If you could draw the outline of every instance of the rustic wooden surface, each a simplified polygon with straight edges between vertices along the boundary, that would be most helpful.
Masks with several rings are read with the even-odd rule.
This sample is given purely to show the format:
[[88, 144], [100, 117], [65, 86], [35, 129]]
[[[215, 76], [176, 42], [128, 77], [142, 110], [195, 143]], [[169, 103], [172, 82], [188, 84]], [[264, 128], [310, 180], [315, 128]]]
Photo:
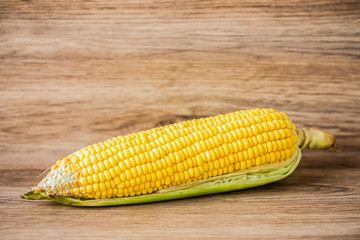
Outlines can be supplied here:
[[[360, 183], [359, 179], [360, 157], [360, 6], [359, 1], [156, 1], [15, 1], [0, 1], [0, 239], [65, 238], [104, 238], [167, 239], [171, 238], [214, 239], [264, 238], [281, 239], [295, 238], [360, 239]], [[320, 128], [336, 135], [344, 152], [306, 151], [299, 167], [290, 177], [277, 183], [251, 190], [175, 201], [134, 206], [87, 209], [70, 207], [48, 202], [33, 202], [20, 199], [19, 195], [36, 183], [36, 177], [56, 160], [86, 145], [112, 137], [178, 121], [255, 107], [270, 107], [286, 112], [298, 126]]]

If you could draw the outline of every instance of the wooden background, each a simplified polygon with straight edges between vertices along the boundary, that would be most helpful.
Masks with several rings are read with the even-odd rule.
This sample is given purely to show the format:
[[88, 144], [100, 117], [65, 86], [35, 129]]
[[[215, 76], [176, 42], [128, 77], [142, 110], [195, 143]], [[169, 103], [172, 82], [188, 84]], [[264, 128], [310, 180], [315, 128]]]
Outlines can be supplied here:
[[[325, 1], [202, 1], [193, 0], [177, 1], [116, 1], [0, 0], [0, 239], [67, 238], [80, 239], [89, 238], [184, 239], [288, 238], [360, 239], [360, 106], [360, 2], [343, 0]], [[92, 209], [68, 207], [54, 203], [25, 201], [18, 197], [39, 180], [34, 178], [58, 159], [82, 147], [108, 138], [178, 121], [257, 107], [270, 107], [287, 113], [298, 126], [320, 128], [336, 135], [343, 152], [339, 153], [324, 151], [304, 151], [304, 157], [298, 169], [287, 179], [264, 187], [231, 193], [144, 205]]]

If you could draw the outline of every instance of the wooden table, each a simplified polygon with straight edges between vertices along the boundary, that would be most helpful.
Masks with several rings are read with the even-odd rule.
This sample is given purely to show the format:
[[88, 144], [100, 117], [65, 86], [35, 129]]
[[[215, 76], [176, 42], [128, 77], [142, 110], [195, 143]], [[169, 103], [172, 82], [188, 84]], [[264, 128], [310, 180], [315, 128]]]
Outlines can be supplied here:
[[[0, 1], [0, 239], [65, 239], [106, 238], [133, 239], [238, 239], [242, 238], [291, 239], [295, 238], [360, 239], [360, 183], [359, 179], [360, 157], [359, 147], [360, 143], [360, 1], [171, 1], [53, 1]], [[299, 127], [316, 127], [335, 134], [342, 149], [341, 153], [326, 151], [305, 151], [301, 164], [291, 176], [277, 183], [249, 190], [182, 200], [132, 206], [99, 208], [74, 208], [50, 202], [33, 202], [20, 199], [19, 195], [27, 191], [39, 180], [35, 178], [56, 160], [82, 147], [108, 138], [178, 121], [256, 107], [270, 107], [287, 113]]]

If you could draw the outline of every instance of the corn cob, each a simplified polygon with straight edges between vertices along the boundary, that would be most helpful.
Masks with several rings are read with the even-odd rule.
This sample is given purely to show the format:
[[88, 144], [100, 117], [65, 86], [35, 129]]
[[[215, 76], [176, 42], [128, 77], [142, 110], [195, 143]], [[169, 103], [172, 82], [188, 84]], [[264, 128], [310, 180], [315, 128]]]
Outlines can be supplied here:
[[313, 149], [331, 148], [334, 144], [334, 137], [319, 130], [313, 130], [297, 129], [285, 113], [278, 112], [272, 109], [253, 109], [205, 118], [182, 122], [132, 134], [113, 138], [84, 148], [68, 156], [57, 161], [51, 168], [50, 172], [38, 184], [32, 191], [21, 196], [28, 199], [49, 199], [70, 205], [91, 206], [118, 205], [166, 200], [235, 190], [262, 185], [279, 180], [289, 175], [296, 167], [301, 157], [300, 148], [307, 147]]

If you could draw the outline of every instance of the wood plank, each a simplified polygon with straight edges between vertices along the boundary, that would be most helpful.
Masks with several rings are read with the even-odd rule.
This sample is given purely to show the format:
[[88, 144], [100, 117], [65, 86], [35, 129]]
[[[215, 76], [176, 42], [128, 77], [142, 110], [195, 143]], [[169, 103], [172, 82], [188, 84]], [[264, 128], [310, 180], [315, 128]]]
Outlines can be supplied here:
[[2, 234], [10, 238], [22, 239], [34, 236], [64, 238], [82, 238], [89, 237], [96, 238], [103, 237], [107, 238], [116, 237], [136, 239], [148, 238], [153, 239], [165, 239], [172, 238], [179, 239], [190, 238], [199, 239], [248, 238], [253, 239], [263, 237], [267, 239], [278, 239], [280, 235], [284, 238], [289, 239], [307, 238], [356, 239], [360, 236], [360, 227], [358, 223], [360, 219], [360, 197], [359, 193], [360, 183], [358, 176], [360, 165], [360, 160], [358, 152], [348, 153], [339, 153], [319, 151], [311, 152], [305, 150], [303, 159], [300, 165], [291, 176], [279, 182], [254, 189], [223, 194], [157, 203], [119, 207], [97, 208], [82, 208], [70, 207], [46, 201], [42, 202], [37, 202], [19, 199], [19, 194], [27, 191], [29, 186], [34, 183], [34, 177], [43, 171], [39, 169], [1, 170], [0, 175], [0, 210], [1, 214], [0, 223]]
[[[359, 90], [351, 81], [316, 83], [325, 87], [313, 88], [310, 82], [306, 88], [304, 82], [299, 81], [293, 84], [289, 82], [255, 80], [248, 82], [231, 82], [230, 86], [223, 85], [218, 87], [212, 86], [210, 81], [203, 83], [201, 87], [188, 86], [176, 87], [160, 87], [162, 81], [154, 81], [152, 85], [139, 81], [133, 83], [134, 88], [129, 81], [126, 86], [116, 84], [109, 82], [87, 87], [76, 81], [62, 85], [61, 81], [38, 83], [34, 80], [29, 83], [20, 84], [22, 89], [15, 90], [8, 89], [0, 96], [1, 102], [6, 103], [2, 108], [2, 125], [0, 135], [0, 148], [5, 157], [1, 164], [6, 165], [33, 164], [32, 158], [43, 167], [56, 160], [82, 147], [116, 136], [130, 133], [178, 121], [230, 112], [238, 110], [259, 107], [271, 107], [287, 113], [298, 127], [313, 127], [325, 130], [336, 135], [338, 139], [338, 143], [345, 151], [358, 149], [360, 143], [359, 104]], [[21, 162], [13, 162], [10, 157], [14, 154], [20, 157]], [[22, 105], [25, 98], [26, 106]]]

